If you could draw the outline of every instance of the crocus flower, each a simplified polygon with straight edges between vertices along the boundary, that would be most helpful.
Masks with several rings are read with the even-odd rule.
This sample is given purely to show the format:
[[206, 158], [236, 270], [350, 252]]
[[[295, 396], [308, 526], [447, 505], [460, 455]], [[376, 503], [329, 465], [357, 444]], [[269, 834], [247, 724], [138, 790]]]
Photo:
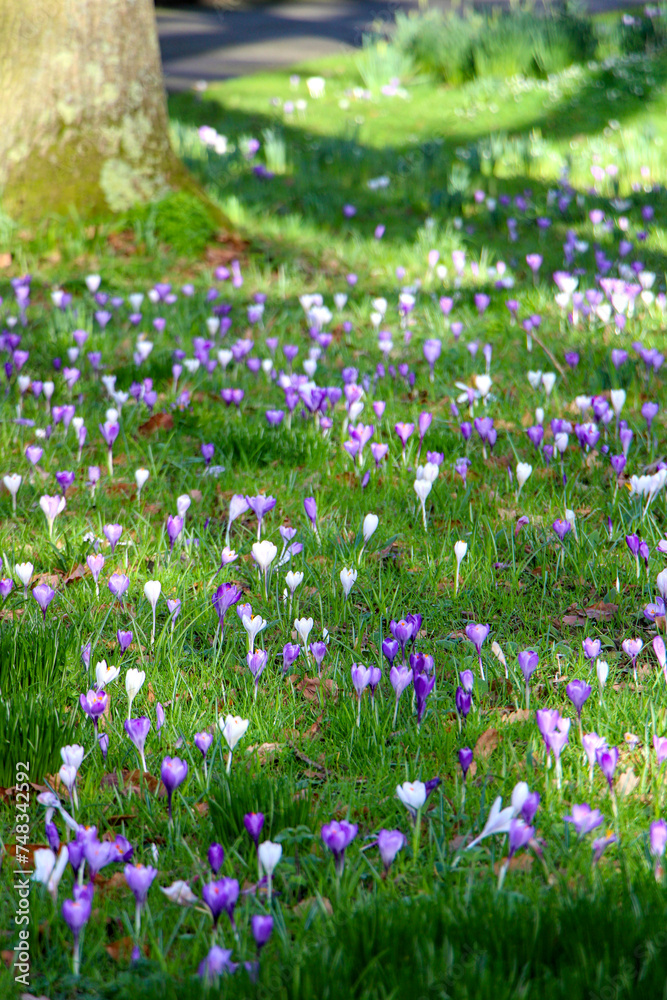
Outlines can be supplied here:
[[570, 815], [564, 817], [565, 822], [571, 823], [575, 829], [579, 837], [583, 837], [603, 823], [604, 818], [599, 809], [593, 810], [587, 803], [580, 805], [573, 804]]
[[[34, 850], [34, 872], [32, 876], [32, 881], [39, 882], [44, 885], [55, 903], [57, 899], [58, 887], [68, 863], [68, 846], [63, 845], [57, 857], [53, 848]], [[55, 824], [48, 824], [54, 827]]]
[[257, 693], [259, 680], [266, 666], [268, 654], [263, 650], [258, 649], [247, 653], [247, 663], [254, 680], [254, 697], [257, 698]]
[[637, 658], [643, 647], [643, 641], [637, 637], [633, 639], [625, 639], [622, 643], [623, 651], [630, 657], [634, 673], [635, 684], [637, 684]]
[[245, 814], [243, 818], [244, 825], [249, 835], [257, 848], [259, 844], [259, 838], [264, 824], [265, 818], [262, 812]]
[[456, 542], [454, 547], [456, 562], [455, 590], [455, 594], [458, 594], [459, 582], [459, 576], [461, 563], [467, 552], [468, 546], [466, 542], [462, 540]]
[[344, 821], [335, 821], [322, 825], [321, 836], [324, 843], [334, 856], [336, 873], [340, 878], [344, 869], [345, 851], [358, 833], [358, 825]]
[[260, 878], [265, 871], [267, 879], [268, 904], [270, 907], [272, 891], [272, 876], [274, 871], [282, 856], [282, 845], [269, 841], [265, 841], [258, 846], [257, 850]]
[[534, 828], [526, 823], [520, 818], [513, 818], [510, 822], [508, 834], [509, 847], [508, 860], [512, 858], [517, 851], [527, 845], [534, 835]]
[[277, 502], [275, 497], [259, 495], [253, 497], [245, 495], [245, 500], [247, 504], [246, 509], [251, 508], [257, 517], [257, 539], [259, 542], [261, 535], [261, 527], [264, 516], [274, 508]]
[[410, 782], [405, 782], [401, 785], [397, 786], [396, 791], [398, 798], [407, 808], [411, 818], [415, 822], [420, 811], [423, 807], [429, 796], [434, 789], [439, 786], [441, 782], [441, 778], [435, 778], [425, 783], [420, 781]]
[[418, 673], [413, 677], [413, 682], [416, 701], [417, 717], [418, 727], [421, 723], [425, 710], [428, 697], [432, 692], [435, 686], [436, 677], [434, 672], [430, 677], [423, 673]]
[[377, 843], [384, 868], [385, 875], [387, 874], [391, 865], [395, 859], [399, 851], [403, 849], [407, 842], [406, 838], [400, 830], [391, 830], [381, 829], [378, 834]]
[[63, 917], [74, 937], [73, 970], [74, 976], [78, 977], [80, 969], [80, 932], [90, 919], [92, 904], [92, 886], [86, 887], [74, 886], [74, 899], [68, 899], [64, 901], [61, 912]]
[[227, 715], [224, 719], [220, 716], [218, 722], [220, 728], [230, 750], [227, 766], [227, 773], [229, 774], [231, 770], [233, 752], [238, 742], [245, 734], [249, 725], [249, 720], [245, 720], [238, 716]]
[[601, 651], [601, 641], [598, 639], [585, 638], [582, 643], [582, 646], [585, 657], [590, 661], [592, 661], [598, 657]]
[[133, 633], [129, 631], [118, 630], [116, 636], [119, 645], [121, 658], [131, 645], [133, 637]]
[[529, 708], [529, 685], [530, 679], [539, 664], [539, 656], [537, 652], [533, 650], [523, 650], [517, 654], [518, 663], [523, 675], [526, 687], [526, 698], [527, 708]]
[[135, 719], [129, 718], [124, 721], [124, 727], [127, 734], [139, 753], [141, 760], [143, 771], [147, 770], [145, 758], [145, 744], [151, 725], [150, 718], [143, 716]]
[[215, 928], [221, 914], [225, 911], [234, 927], [234, 909], [238, 899], [240, 890], [238, 880], [230, 878], [224, 878], [204, 885], [202, 892], [202, 899], [208, 907], [213, 918]]
[[177, 539], [183, 530], [184, 522], [183, 517], [176, 515], [168, 515], [167, 520], [167, 532], [170, 544], [170, 552], [173, 552], [174, 545]]
[[206, 757], [209, 749], [213, 742], [213, 735], [205, 731], [195, 733], [193, 740], [194, 744], [201, 753], [204, 760], [204, 769], [206, 769]]
[[649, 832], [650, 852], [655, 859], [655, 876], [658, 881], [661, 877], [661, 873], [660, 859], [664, 857], [667, 846], [667, 824], [664, 819], [660, 819], [651, 823]]
[[188, 771], [188, 763], [179, 758], [166, 756], [163, 760], [161, 767], [161, 778], [167, 792], [169, 821], [172, 817], [172, 797], [173, 793], [183, 782], [186, 779]]
[[485, 678], [481, 655], [481, 648], [490, 631], [490, 626], [487, 624], [471, 623], [466, 626], [466, 636], [474, 645], [479, 658], [480, 674], [482, 680], [486, 679]]
[[357, 571], [353, 568], [343, 568], [340, 573], [340, 579], [344, 594], [344, 597], [347, 598], [357, 578]]
[[357, 726], [360, 726], [361, 699], [365, 688], [369, 685], [371, 678], [371, 670], [362, 664], [353, 663], [351, 670], [351, 674], [353, 685], [355, 689], [357, 697]]
[[455, 704], [457, 715], [465, 721], [472, 707], [472, 695], [462, 687], [458, 686], [455, 693]]
[[145, 680], [145, 672], [135, 668], [131, 668], [126, 671], [125, 684], [128, 700], [128, 721], [131, 717], [131, 712], [134, 699], [142, 687]]
[[53, 538], [53, 528], [56, 517], [66, 508], [66, 500], [64, 496], [54, 497], [45, 495], [40, 498], [40, 506], [47, 520], [49, 532], [49, 537]]
[[390, 672], [390, 682], [395, 692], [395, 705], [393, 721], [393, 725], [395, 728], [397, 716], [399, 700], [403, 691], [413, 682], [413, 671], [403, 664], [401, 667], [392, 666]]
[[584, 681], [575, 679], [568, 684], [566, 688], [566, 693], [576, 710], [580, 721], [583, 706], [591, 693], [591, 687]]
[[209, 848], [207, 854], [207, 858], [212, 871], [214, 875], [217, 875], [224, 862], [224, 849], [219, 843], [212, 843]]
[[152, 622], [151, 645], [154, 644], [155, 637], [156, 617], [156, 608], [161, 592], [162, 586], [160, 581], [147, 581], [144, 586], [144, 594], [149, 602], [152, 610]]
[[618, 748], [614, 747], [608, 748], [604, 747], [596, 750], [596, 760], [608, 782], [610, 792], [613, 792], [613, 779], [619, 756]]
[[[205, 959], [203, 959], [198, 968], [198, 974], [200, 978], [204, 980], [207, 985], [211, 985], [215, 983], [223, 973], [233, 975], [236, 971], [238, 964], [231, 961], [231, 957], [232, 953], [231, 949], [224, 949], [217, 945], [212, 946]], [[211, 905], [205, 900], [209, 906]]]
[[129, 887], [135, 896], [136, 907], [135, 914], [135, 936], [139, 938], [141, 919], [141, 913], [147, 898], [150, 887], [158, 873], [156, 868], [138, 863], [134, 865], [130, 864], [125, 865], [124, 874]]
[[108, 584], [109, 589], [113, 596], [117, 598], [120, 604], [122, 605], [122, 598], [128, 589], [130, 582], [128, 577], [122, 574], [116, 573], [113, 573], [109, 579]]
[[600, 859], [605, 850], [612, 844], [618, 842], [618, 837], [609, 831], [605, 836], [597, 839], [593, 843], [593, 857], [592, 862], [595, 866]]
[[458, 753], [458, 757], [464, 780], [465, 781], [467, 773], [473, 761], [473, 751], [469, 748], [461, 748]]
[[268, 942], [271, 936], [273, 928], [273, 917], [270, 915], [262, 915], [254, 914], [251, 919], [251, 930], [257, 949], [258, 955], [261, 950]]
[[42, 611], [44, 624], [46, 621], [46, 613], [49, 605], [55, 595], [55, 591], [48, 584], [37, 584], [32, 591], [32, 595]]
[[265, 597], [268, 597], [268, 577], [271, 564], [274, 560], [278, 551], [276, 546], [268, 539], [255, 542], [252, 547], [252, 556], [256, 563], [260, 572], [264, 573], [265, 587]]

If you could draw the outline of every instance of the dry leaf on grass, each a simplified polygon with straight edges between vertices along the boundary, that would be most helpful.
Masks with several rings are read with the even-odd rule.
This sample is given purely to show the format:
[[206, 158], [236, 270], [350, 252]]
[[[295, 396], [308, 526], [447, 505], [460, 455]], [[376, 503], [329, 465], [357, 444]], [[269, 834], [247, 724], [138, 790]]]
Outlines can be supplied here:
[[332, 697], [335, 701], [338, 695], [338, 691], [337, 687], [332, 679], [327, 679], [322, 682], [319, 677], [308, 677], [302, 679], [296, 686], [296, 690], [300, 692], [307, 701], [316, 704], [320, 704], [320, 696], [324, 701], [328, 697]]
[[630, 795], [636, 788], [639, 784], [639, 779], [635, 774], [633, 769], [629, 768], [618, 777], [616, 784], [616, 791], [618, 795], [623, 796]]
[[[154, 415], [147, 421], [138, 427], [137, 432], [145, 437], [160, 431], [169, 431], [173, 429], [174, 425], [173, 416], [169, 413], [161, 412]], [[117, 465], [117, 460], [114, 455], [114, 460]]]
[[476, 743], [473, 752], [475, 758], [482, 759], [488, 758], [497, 747], [499, 743], [499, 734], [495, 728], [490, 728], [481, 734]]
[[308, 913], [313, 909], [320, 911], [324, 910], [328, 916], [333, 916], [333, 908], [330, 901], [327, 897], [307, 897], [298, 903], [293, 909], [294, 913], [300, 915]]
[[504, 723], [524, 722], [530, 719], [530, 711], [527, 709], [518, 709], [520, 710], [511, 711], [502, 715], [500, 720]]
[[[135, 942], [131, 936], [127, 936], [106, 946], [105, 950], [110, 957], [115, 961], [126, 964], [130, 961]], [[144, 956], [148, 957], [148, 946], [144, 944], [143, 949]]]

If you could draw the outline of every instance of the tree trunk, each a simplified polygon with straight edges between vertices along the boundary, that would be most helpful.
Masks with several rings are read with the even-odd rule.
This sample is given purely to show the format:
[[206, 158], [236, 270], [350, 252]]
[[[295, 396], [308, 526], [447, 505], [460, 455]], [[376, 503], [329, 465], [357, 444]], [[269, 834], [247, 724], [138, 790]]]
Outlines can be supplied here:
[[0, 0], [0, 188], [4, 210], [12, 215], [35, 219], [49, 212], [67, 211], [73, 205], [83, 216], [122, 211], [137, 202], [152, 199], [185, 180], [186, 172], [171, 150], [153, 0]]

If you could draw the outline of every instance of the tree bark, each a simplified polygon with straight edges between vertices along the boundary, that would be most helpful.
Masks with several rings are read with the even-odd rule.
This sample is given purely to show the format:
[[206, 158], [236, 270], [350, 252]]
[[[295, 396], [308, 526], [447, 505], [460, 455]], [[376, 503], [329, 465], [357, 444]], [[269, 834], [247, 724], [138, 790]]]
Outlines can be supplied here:
[[153, 0], [0, 0], [0, 186], [3, 207], [10, 215], [34, 218], [73, 207], [83, 216], [123, 211], [137, 202], [153, 199], [183, 181], [187, 174], [171, 149]]

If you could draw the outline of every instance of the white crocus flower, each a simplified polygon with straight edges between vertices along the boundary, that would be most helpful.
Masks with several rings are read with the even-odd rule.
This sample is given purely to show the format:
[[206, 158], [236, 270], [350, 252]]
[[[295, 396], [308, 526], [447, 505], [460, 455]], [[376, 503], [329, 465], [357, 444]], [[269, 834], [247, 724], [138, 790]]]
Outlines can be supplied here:
[[152, 621], [151, 644], [154, 645], [156, 620], [156, 608], [161, 592], [161, 581], [147, 581], [144, 586], [144, 594], [151, 605], [152, 613]]
[[454, 548], [456, 560], [455, 594], [458, 594], [460, 568], [462, 561], [467, 553], [468, 547], [467, 543], [463, 540], [459, 540], [455, 544]]
[[618, 418], [622, 410], [626, 400], [626, 391], [623, 389], [616, 389], [610, 391], [610, 396], [612, 407], [617, 418]]
[[482, 833], [469, 844], [466, 849], [470, 849], [489, 836], [497, 834], [504, 834], [509, 832], [511, 822], [515, 815], [514, 809], [512, 806], [502, 809], [502, 797], [498, 796], [493, 804]]
[[340, 579], [345, 598], [347, 598], [357, 578], [357, 571], [353, 568], [343, 568], [340, 573]]
[[102, 660], [97, 663], [95, 668], [96, 676], [96, 684], [98, 689], [101, 689], [116, 679], [120, 673], [120, 668], [107, 665], [106, 660]]
[[264, 871], [267, 877], [267, 892], [269, 904], [271, 900], [272, 888], [272, 879], [273, 873], [281, 858], [282, 854], [282, 845], [270, 841], [266, 841], [259, 845], [257, 850], [259, 873], [260, 880]]
[[192, 892], [187, 882], [180, 880], [176, 880], [168, 887], [159, 887], [164, 895], [172, 902], [182, 906], [190, 906], [198, 901], [198, 897]]
[[289, 571], [286, 575], [285, 580], [292, 596], [293, 596], [296, 589], [302, 582], [304, 578], [304, 572], [297, 572]]
[[367, 544], [370, 539], [377, 529], [379, 522], [379, 518], [376, 514], [370, 513], [365, 516], [362, 527], [364, 544]]
[[11, 495], [12, 499], [12, 509], [14, 514], [16, 513], [17, 505], [17, 494], [22, 482], [22, 476], [16, 473], [3, 476], [3, 482], [8, 491]]
[[139, 499], [141, 494], [142, 489], [149, 477], [149, 471], [144, 468], [140, 468], [135, 471], [135, 479], [137, 486], [137, 499]]
[[516, 467], [516, 475], [518, 487], [517, 492], [517, 501], [523, 486], [530, 476], [532, 474], [533, 468], [529, 463], [519, 462]]
[[32, 563], [28, 562], [15, 565], [15, 573], [18, 578], [24, 587], [24, 597], [27, 597], [27, 589], [31, 580], [34, 568]]
[[552, 372], [543, 373], [541, 380], [547, 397], [549, 397], [555, 385], [557, 378], [556, 374]]
[[227, 766], [227, 773], [229, 774], [231, 770], [233, 752], [237, 744], [245, 734], [249, 725], [249, 720], [245, 720], [238, 716], [227, 715], [224, 719], [220, 716], [218, 722], [220, 728], [230, 750]]
[[421, 505], [423, 525], [425, 530], [427, 530], [426, 513], [425, 506], [426, 500], [432, 488], [432, 483], [430, 480], [423, 478], [417, 478], [414, 482], [413, 486]]
[[294, 626], [297, 633], [302, 642], [307, 656], [308, 654], [308, 638], [313, 627], [314, 622], [312, 617], [295, 619]]
[[261, 615], [243, 615], [242, 623], [248, 635], [249, 651], [253, 653], [254, 647], [254, 641], [257, 634], [267, 625], [267, 621], [263, 619]]
[[39, 882], [45, 885], [54, 902], [57, 902], [58, 885], [67, 866], [69, 858], [67, 846], [63, 844], [57, 859], [55, 853], [50, 849], [39, 849], [34, 851], [34, 870], [32, 881]]
[[145, 671], [139, 670], [135, 668], [131, 668], [127, 670], [125, 678], [125, 685], [128, 698], [128, 719], [131, 719], [132, 704], [136, 696], [140, 690], [145, 680]]

